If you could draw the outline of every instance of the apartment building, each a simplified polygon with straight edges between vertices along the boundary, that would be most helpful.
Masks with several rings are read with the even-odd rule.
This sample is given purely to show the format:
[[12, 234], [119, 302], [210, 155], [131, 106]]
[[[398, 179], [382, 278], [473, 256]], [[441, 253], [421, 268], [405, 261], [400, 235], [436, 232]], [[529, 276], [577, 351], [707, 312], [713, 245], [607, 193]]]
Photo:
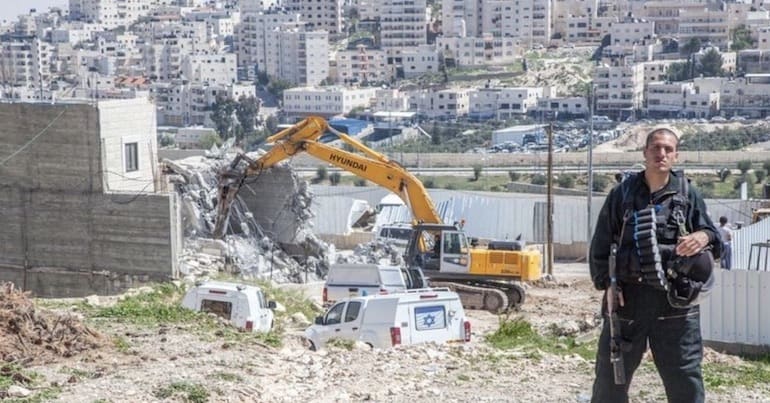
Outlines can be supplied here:
[[532, 109], [536, 107], [538, 103], [538, 99], [543, 97], [543, 87], [487, 87], [471, 90], [469, 96], [469, 117], [480, 120], [489, 118], [502, 119], [507, 119], [519, 115], [527, 114]]
[[[410, 98], [408, 94], [402, 92], [397, 89], [377, 89], [375, 93], [375, 98], [372, 107], [375, 112], [405, 112], [410, 110], [410, 106], [409, 102]], [[416, 103], [411, 109], [417, 110]]]
[[377, 88], [352, 88], [333, 86], [326, 87], [298, 87], [285, 90], [283, 94], [283, 112], [295, 117], [302, 117], [312, 115], [318, 115], [326, 117], [345, 115], [355, 108], [370, 108], [376, 95]]
[[458, 117], [467, 116], [469, 112], [470, 97], [471, 89], [467, 88], [450, 88], [448, 89], [431, 89], [410, 94], [410, 106], [414, 106], [418, 115], [434, 119], [457, 119]]
[[580, 16], [573, 16], [567, 20], [563, 38], [566, 42], [575, 43], [587, 43], [585, 42], [598, 43], [606, 35], [610, 33], [610, 26], [618, 20], [614, 17], [595, 17], [591, 15], [582, 15]]
[[542, 113], [547, 116], [565, 116], [569, 117], [580, 116], [586, 117], [590, 114], [588, 98], [584, 97], [559, 97], [555, 96], [551, 97], [538, 98], [536, 107], [532, 109], [536, 115]]
[[414, 47], [427, 44], [427, 35], [426, 0], [383, 0], [377, 5], [380, 12], [376, 15], [380, 25], [380, 44], [384, 49], [393, 48], [403, 48]]
[[388, 51], [388, 61], [395, 69], [395, 73], [397, 77], [402, 77], [409, 78], [421, 75], [427, 73], [439, 72], [439, 58], [435, 47], [431, 45], [422, 45], [417, 47], [390, 49]]
[[596, 68], [594, 75], [595, 103], [595, 113], [601, 115], [607, 115], [617, 120], [623, 120], [630, 116], [634, 116], [641, 108], [644, 94], [644, 65], [635, 63], [627, 63], [622, 59], [617, 59]]
[[770, 48], [758, 49], [754, 49], [742, 50], [738, 52], [737, 61], [737, 65], [739, 70], [745, 73], [752, 74], [770, 73]]
[[473, 66], [490, 64], [511, 63], [516, 57], [520, 48], [517, 47], [515, 39], [509, 37], [503, 38], [495, 37], [490, 34], [484, 34], [482, 38], [476, 37], [439, 37], [436, 41], [436, 46], [443, 55], [447, 65], [462, 66]]
[[182, 58], [181, 71], [183, 77], [193, 83], [207, 83], [213, 85], [228, 85], [237, 82], [237, 58], [235, 54], [229, 53], [221, 53], [219, 54], [205, 54], [187, 55]]
[[630, 46], [636, 44], [646, 44], [651, 43], [654, 37], [654, 23], [643, 19], [627, 18], [622, 21], [612, 24], [609, 30], [610, 34], [611, 44], [623, 46]]
[[486, 33], [496, 38], [513, 38], [523, 46], [530, 47], [534, 44], [548, 45], [551, 38], [551, 26], [552, 10], [550, 1], [526, 0], [513, 1], [505, 0], [443, 0], [442, 5], [444, 37], [451, 38], [482, 38]]
[[728, 19], [726, 11], [720, 10], [713, 11], [705, 8], [699, 9], [689, 9], [681, 10], [679, 14], [678, 23], [679, 28], [678, 35], [681, 44], [685, 44], [695, 38], [699, 39], [701, 43], [719, 47], [722, 50], [727, 50], [729, 37]]
[[210, 106], [219, 99], [238, 99], [242, 96], [249, 97], [256, 96], [255, 86], [250, 83], [237, 83], [226, 85], [211, 85], [203, 83], [191, 83], [181, 80], [173, 80], [165, 82], [154, 82], [150, 89], [150, 95], [156, 104], [158, 125], [173, 126], [180, 126], [203, 125], [209, 127], [213, 127], [210, 117]]
[[300, 14], [302, 21], [306, 22], [311, 30], [325, 30], [331, 34], [336, 34], [343, 33], [343, 0], [284, 0], [281, 5], [290, 12]]
[[256, 78], [257, 72], [265, 72], [269, 53], [271, 58], [275, 58], [277, 45], [275, 32], [284, 24], [299, 24], [299, 14], [293, 13], [253, 11], [246, 9], [241, 16], [241, 22], [236, 28], [235, 40], [237, 51], [239, 68], [245, 69], [248, 79], [252, 80]]
[[[567, 30], [569, 22], [578, 17], [585, 17], [589, 22], [597, 17], [598, 0], [552, 0], [552, 14], [553, 32], [559, 37], [566, 41], [568, 38]], [[572, 37], [576, 40], [578, 38]]]
[[122, 26], [127, 26], [138, 19], [143, 16], [149, 15], [152, 10], [161, 5], [169, 2], [161, 0], [70, 0], [69, 5], [70, 19], [75, 20], [80, 20], [88, 22], [97, 23], [108, 29], [112, 29]]
[[364, 85], [372, 83], [385, 82], [389, 82], [394, 76], [394, 72], [393, 67], [387, 64], [387, 56], [386, 51], [379, 49], [369, 49], [365, 46], [361, 44], [354, 49], [349, 49], [338, 51], [335, 56], [336, 64], [336, 82], [342, 84], [359, 83]]
[[680, 15], [692, 11], [697, 14], [703, 11], [707, 5], [699, 2], [688, 2], [648, 1], [641, 3], [643, 5], [635, 11], [634, 15], [655, 23], [655, 33], [660, 36], [670, 36], [679, 34], [680, 30]]
[[329, 50], [328, 33], [324, 31], [306, 31], [305, 27], [290, 25], [281, 27], [278, 31], [271, 33], [272, 40], [268, 48], [265, 70], [268, 76], [277, 78], [296, 85], [317, 85], [329, 77]]
[[170, 36], [145, 45], [141, 47], [142, 63], [148, 77], [166, 81], [169, 80], [179, 78], [182, 72], [182, 61], [185, 56], [193, 54], [194, 50], [193, 40], [189, 38], [174, 36]]
[[657, 60], [640, 63], [643, 67], [644, 83], [645, 86], [651, 83], [656, 82], [667, 81], [669, 67], [673, 64], [678, 63], [684, 63], [687, 61], [683, 59], [677, 59], [675, 60]]
[[20, 86], [40, 88], [49, 88], [51, 75], [52, 45], [34, 36], [11, 34], [0, 35], [0, 85], [5, 86]]

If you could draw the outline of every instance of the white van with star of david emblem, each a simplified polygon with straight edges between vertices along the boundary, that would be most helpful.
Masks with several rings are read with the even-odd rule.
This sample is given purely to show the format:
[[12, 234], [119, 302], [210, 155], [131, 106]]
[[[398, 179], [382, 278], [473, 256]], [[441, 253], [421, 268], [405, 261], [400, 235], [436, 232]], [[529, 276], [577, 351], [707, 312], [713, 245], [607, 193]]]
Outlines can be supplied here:
[[364, 342], [373, 347], [381, 348], [430, 342], [442, 343], [451, 342], [469, 342], [471, 334], [471, 324], [465, 316], [459, 296], [446, 288], [425, 288], [393, 294], [362, 296], [341, 299], [329, 308], [325, 314], [315, 319], [315, 324], [306, 329], [305, 336], [311, 349], [323, 348], [328, 340], [334, 338]]

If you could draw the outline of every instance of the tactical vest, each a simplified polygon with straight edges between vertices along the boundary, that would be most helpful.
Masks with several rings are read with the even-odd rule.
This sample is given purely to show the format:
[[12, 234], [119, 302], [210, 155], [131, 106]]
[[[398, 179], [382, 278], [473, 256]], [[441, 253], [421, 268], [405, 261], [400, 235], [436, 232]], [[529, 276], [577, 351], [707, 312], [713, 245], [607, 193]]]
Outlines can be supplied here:
[[639, 186], [641, 173], [631, 176], [620, 184], [622, 197], [621, 210], [623, 214], [620, 233], [615, 236], [619, 238], [618, 262], [618, 279], [626, 283], [638, 283], [642, 282], [643, 273], [640, 265], [637, 247], [634, 238], [634, 225], [633, 220], [634, 212], [653, 206], [658, 220], [655, 232], [662, 265], [665, 272], [665, 266], [673, 255], [676, 244], [679, 237], [688, 233], [687, 224], [687, 211], [689, 191], [688, 181], [681, 172], [673, 172], [673, 179], [679, 182], [676, 190], [668, 190], [656, 195], [647, 206], [635, 206], [634, 188]]

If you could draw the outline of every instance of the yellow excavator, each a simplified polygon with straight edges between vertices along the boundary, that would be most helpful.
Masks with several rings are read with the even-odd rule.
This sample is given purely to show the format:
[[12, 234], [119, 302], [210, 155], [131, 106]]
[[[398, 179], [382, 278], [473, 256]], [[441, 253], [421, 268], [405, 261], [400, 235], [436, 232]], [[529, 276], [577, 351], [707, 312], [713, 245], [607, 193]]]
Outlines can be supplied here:
[[[301, 152], [307, 153], [322, 161], [329, 163], [385, 188], [399, 196], [410, 209], [414, 217], [412, 237], [406, 249], [404, 275], [410, 288], [426, 287], [426, 277], [431, 286], [447, 286], [458, 292], [466, 308], [487, 310], [496, 313], [517, 307], [524, 302], [524, 289], [516, 282], [540, 279], [541, 254], [535, 250], [524, 250], [523, 244], [516, 241], [490, 241], [486, 248], [478, 248], [464, 232], [460, 223], [444, 224], [422, 182], [399, 164], [344, 133], [337, 131], [323, 118], [312, 116], [266, 139], [274, 146], [257, 160], [240, 154], [220, 173], [218, 202], [214, 236], [219, 239], [224, 236], [228, 224], [230, 207], [245, 179], [258, 175], [263, 171]], [[329, 131], [361, 154], [351, 152], [320, 142], [320, 138]]]

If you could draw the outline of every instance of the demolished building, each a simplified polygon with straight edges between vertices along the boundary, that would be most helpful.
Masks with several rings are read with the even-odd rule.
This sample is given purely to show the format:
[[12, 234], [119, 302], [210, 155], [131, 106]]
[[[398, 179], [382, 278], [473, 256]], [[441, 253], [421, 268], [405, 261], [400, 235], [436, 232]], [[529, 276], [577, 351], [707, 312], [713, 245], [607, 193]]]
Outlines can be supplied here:
[[155, 108], [148, 100], [134, 99], [58, 104], [0, 104], [0, 232], [0, 282], [8, 281], [38, 296], [55, 297], [114, 294], [143, 283], [176, 279], [188, 274], [226, 270], [278, 281], [296, 281], [325, 272], [328, 248], [309, 231], [310, 194], [288, 169], [273, 169], [243, 192], [243, 206], [233, 233], [222, 240], [211, 240], [206, 230], [216, 196], [216, 169], [224, 164], [227, 157], [212, 158], [198, 170], [179, 164], [158, 165]]

